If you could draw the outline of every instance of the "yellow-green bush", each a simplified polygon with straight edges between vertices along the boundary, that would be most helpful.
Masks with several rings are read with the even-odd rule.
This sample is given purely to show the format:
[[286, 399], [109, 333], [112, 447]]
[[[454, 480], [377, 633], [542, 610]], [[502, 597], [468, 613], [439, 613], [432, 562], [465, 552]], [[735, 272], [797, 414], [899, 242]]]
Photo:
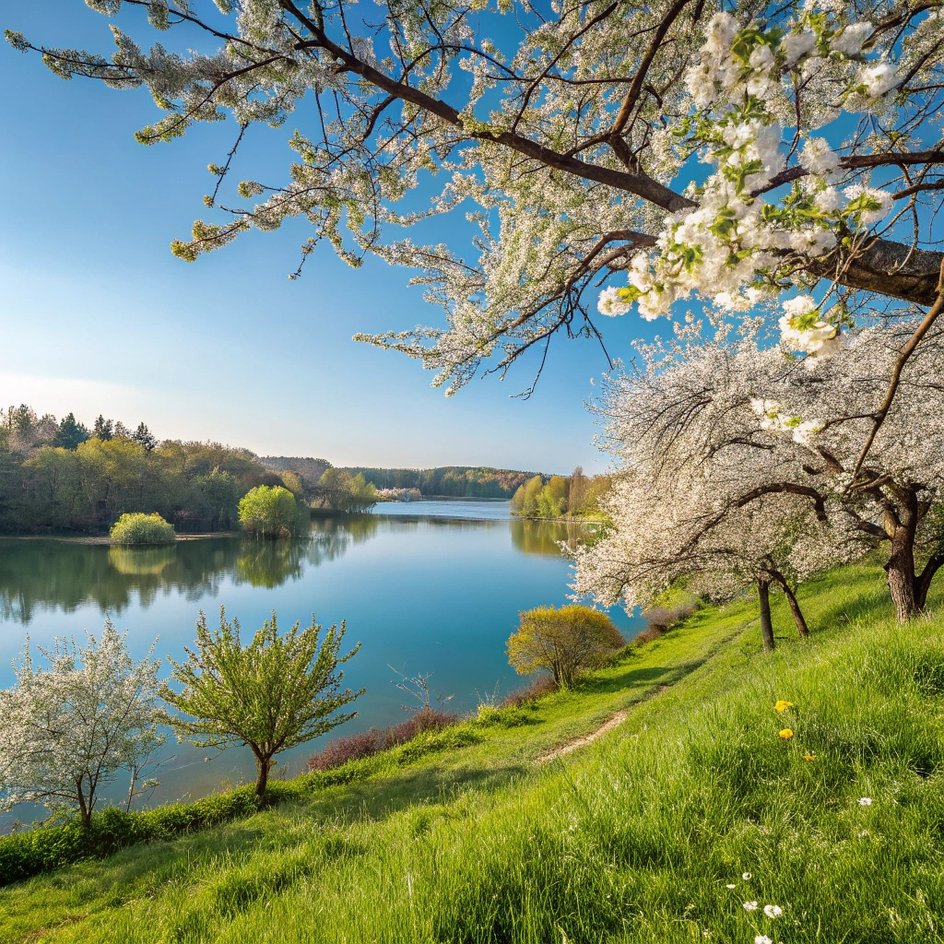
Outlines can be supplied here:
[[174, 527], [158, 514], [124, 513], [115, 523], [109, 532], [112, 543], [123, 545], [137, 545], [142, 546], [172, 544], [177, 540]]

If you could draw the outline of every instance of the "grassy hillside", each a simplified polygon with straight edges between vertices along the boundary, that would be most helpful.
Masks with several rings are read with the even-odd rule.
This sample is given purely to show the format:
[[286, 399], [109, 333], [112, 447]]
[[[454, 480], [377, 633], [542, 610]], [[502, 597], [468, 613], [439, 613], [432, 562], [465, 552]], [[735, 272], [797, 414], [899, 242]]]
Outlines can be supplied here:
[[[239, 822], [171, 842], [131, 848], [104, 861], [88, 862], [0, 891], [0, 938], [11, 941], [154, 942], [581, 942], [752, 942], [760, 934], [778, 942], [944, 942], [944, 616], [895, 627], [877, 569], [846, 568], [803, 589], [802, 595], [815, 636], [806, 643], [785, 638], [773, 656], [760, 652], [754, 615], [747, 603], [703, 612], [592, 679], [578, 693], [553, 696], [535, 708], [499, 716], [498, 723], [452, 728], [452, 750], [438, 734], [352, 768], [350, 783], [327, 787], [298, 780], [290, 801]], [[626, 706], [627, 720], [593, 744], [546, 764], [539, 759], [557, 744], [592, 730]], [[773, 709], [778, 698], [795, 704], [781, 715]], [[783, 608], [774, 613], [784, 631], [791, 624]], [[781, 917], [764, 916], [764, 905], [779, 905]]]

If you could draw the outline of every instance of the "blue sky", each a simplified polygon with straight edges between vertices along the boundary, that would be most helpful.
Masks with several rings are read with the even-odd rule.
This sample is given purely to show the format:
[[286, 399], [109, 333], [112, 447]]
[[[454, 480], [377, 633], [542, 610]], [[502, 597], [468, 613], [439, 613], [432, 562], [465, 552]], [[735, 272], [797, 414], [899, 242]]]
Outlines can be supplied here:
[[[584, 407], [607, 365], [597, 344], [557, 339], [536, 393], [528, 401], [512, 397], [529, 386], [533, 369], [523, 363], [501, 383], [491, 375], [447, 400], [418, 363], [351, 340], [352, 333], [441, 323], [442, 311], [424, 303], [419, 290], [406, 287], [408, 273], [373, 260], [352, 271], [326, 249], [309, 259], [303, 279], [289, 281], [305, 231], [300, 223], [270, 234], [253, 234], [190, 265], [170, 256], [170, 240], [186, 237], [212, 183], [206, 164], [224, 159], [234, 133], [231, 127], [203, 125], [174, 143], [147, 148], [136, 143], [132, 133], [158, 115], [145, 91], [117, 92], [83, 80], [61, 81], [38, 62], [1, 44], [0, 80], [7, 91], [0, 102], [0, 177], [5, 189], [0, 225], [0, 405], [26, 402], [59, 416], [71, 410], [88, 423], [100, 412], [133, 426], [143, 419], [159, 437], [222, 441], [264, 454], [316, 455], [340, 465], [417, 466], [475, 464], [565, 472], [577, 464], [598, 472], [608, 461], [591, 443], [597, 426]], [[0, 0], [0, 27], [21, 31], [36, 42], [111, 51], [107, 21], [77, 0], [44, 0], [29, 4]], [[258, 130], [248, 149], [244, 176], [283, 180], [291, 154], [284, 142], [294, 127], [305, 129], [302, 114], [280, 131]], [[612, 355], [628, 354], [629, 340], [642, 324], [632, 315], [603, 325]]]

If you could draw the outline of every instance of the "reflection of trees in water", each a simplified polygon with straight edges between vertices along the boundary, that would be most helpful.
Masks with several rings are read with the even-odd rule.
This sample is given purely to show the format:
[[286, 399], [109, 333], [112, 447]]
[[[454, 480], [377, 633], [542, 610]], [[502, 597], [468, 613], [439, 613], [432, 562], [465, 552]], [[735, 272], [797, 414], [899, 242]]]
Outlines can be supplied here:
[[524, 553], [559, 556], [558, 540], [573, 543], [586, 538], [587, 529], [578, 523], [561, 521], [444, 519], [428, 517], [386, 517], [362, 515], [320, 519], [314, 523], [308, 536], [298, 540], [261, 541], [245, 538], [211, 538], [178, 542], [175, 546], [158, 548], [122, 548], [44, 540], [0, 540], [0, 618], [29, 624], [38, 608], [58, 607], [69, 613], [89, 603], [119, 615], [134, 601], [147, 609], [161, 591], [173, 590], [194, 602], [207, 595], [218, 596], [222, 581], [228, 577], [257, 587], [274, 588], [288, 580], [300, 578], [306, 566], [318, 566], [337, 559], [355, 545], [368, 541], [381, 529], [393, 533], [409, 533], [425, 527], [471, 530], [510, 528], [513, 546]]
[[511, 534], [513, 547], [525, 553], [560, 557], [563, 552], [559, 542], [564, 542], [568, 548], [574, 548], [579, 544], [587, 541], [593, 534], [592, 529], [579, 521], [567, 520], [513, 519], [511, 523]]
[[108, 549], [108, 560], [112, 567], [120, 574], [131, 576], [137, 576], [160, 575], [176, 558], [176, 547], [172, 546], [136, 548], [122, 546], [113, 546]]
[[301, 540], [289, 539], [268, 540], [264, 539], [247, 539], [242, 542], [241, 552], [235, 563], [235, 576], [238, 582], [246, 582], [255, 587], [275, 588], [289, 579], [297, 579], [302, 574], [302, 562], [306, 556], [305, 542]]
[[372, 537], [380, 527], [381, 521], [372, 515], [366, 514], [318, 519], [314, 522], [306, 543], [306, 558], [314, 567], [332, 561], [342, 556], [353, 545], [363, 543]]
[[58, 607], [69, 613], [90, 602], [109, 612], [121, 613], [136, 596], [142, 606], [150, 606], [160, 589], [174, 588], [194, 600], [207, 591], [216, 592], [223, 574], [232, 571], [241, 543], [231, 539], [210, 539], [206, 541], [182, 542], [167, 548], [120, 548], [52, 541], [0, 541], [0, 618], [29, 623], [38, 608]]
[[256, 587], [272, 588], [302, 575], [305, 565], [317, 566], [342, 556], [351, 546], [368, 540], [381, 525], [377, 519], [367, 515], [321, 520], [313, 524], [309, 537], [298, 540], [261, 541], [245, 538], [211, 538], [179, 542], [173, 546], [157, 548], [124, 548], [46, 540], [0, 540], [0, 619], [29, 624], [38, 608], [58, 607], [69, 613], [89, 603], [119, 615], [134, 600], [144, 608], [151, 606], [159, 591], [174, 590], [193, 602], [206, 595], [217, 595], [223, 580], [228, 576]]

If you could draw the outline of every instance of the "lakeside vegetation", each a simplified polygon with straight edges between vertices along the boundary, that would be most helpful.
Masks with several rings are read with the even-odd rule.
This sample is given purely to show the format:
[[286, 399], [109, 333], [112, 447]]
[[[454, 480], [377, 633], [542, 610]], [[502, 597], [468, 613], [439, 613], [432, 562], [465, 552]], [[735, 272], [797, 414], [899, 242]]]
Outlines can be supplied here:
[[74, 533], [105, 534], [123, 514], [160, 514], [179, 534], [234, 530], [239, 522], [238, 502], [251, 490], [261, 486], [286, 489], [301, 506], [320, 514], [354, 514], [367, 511], [378, 501], [378, 489], [393, 481], [396, 488], [421, 488], [422, 495], [507, 498], [530, 473], [481, 468], [449, 467], [425, 470], [335, 469], [327, 460], [308, 457], [259, 457], [246, 449], [211, 443], [158, 440], [143, 422], [133, 431], [121, 422], [99, 416], [90, 429], [70, 414], [60, 420], [24, 404], [0, 410], [0, 534]]
[[[269, 785], [278, 805], [182, 838], [158, 840], [11, 887], [0, 893], [0, 920], [6, 938], [56, 941], [281, 941], [312, 938], [339, 941], [663, 941], [752, 941], [757, 934], [792, 942], [940, 940], [944, 885], [940, 844], [944, 627], [939, 616], [897, 627], [878, 567], [855, 565], [814, 580], [802, 590], [813, 633], [809, 639], [785, 640], [774, 654], [761, 651], [756, 616], [747, 602], [703, 609], [663, 636], [627, 651], [611, 666], [524, 709], [500, 709], [487, 725], [472, 720], [339, 768]], [[541, 760], [623, 710], [626, 719], [593, 747]], [[786, 616], [786, 601], [777, 598], [774, 611]]]
[[604, 474], [587, 477], [579, 465], [570, 476], [550, 476], [534, 475], [516, 489], [511, 499], [511, 511], [513, 515], [528, 518], [579, 518], [590, 520], [605, 521], [607, 517], [601, 503], [613, 485], [613, 476]]
[[158, 514], [123, 513], [109, 531], [109, 536], [113, 544], [131, 546], [157, 546], [176, 543], [176, 534], [173, 527]]
[[353, 467], [343, 470], [355, 475], [362, 475], [366, 482], [380, 489], [416, 489], [424, 497], [509, 499], [526, 480], [533, 476], [532, 472], [497, 469], [486, 467], [447, 466], [424, 469], [392, 469], [365, 467]]

